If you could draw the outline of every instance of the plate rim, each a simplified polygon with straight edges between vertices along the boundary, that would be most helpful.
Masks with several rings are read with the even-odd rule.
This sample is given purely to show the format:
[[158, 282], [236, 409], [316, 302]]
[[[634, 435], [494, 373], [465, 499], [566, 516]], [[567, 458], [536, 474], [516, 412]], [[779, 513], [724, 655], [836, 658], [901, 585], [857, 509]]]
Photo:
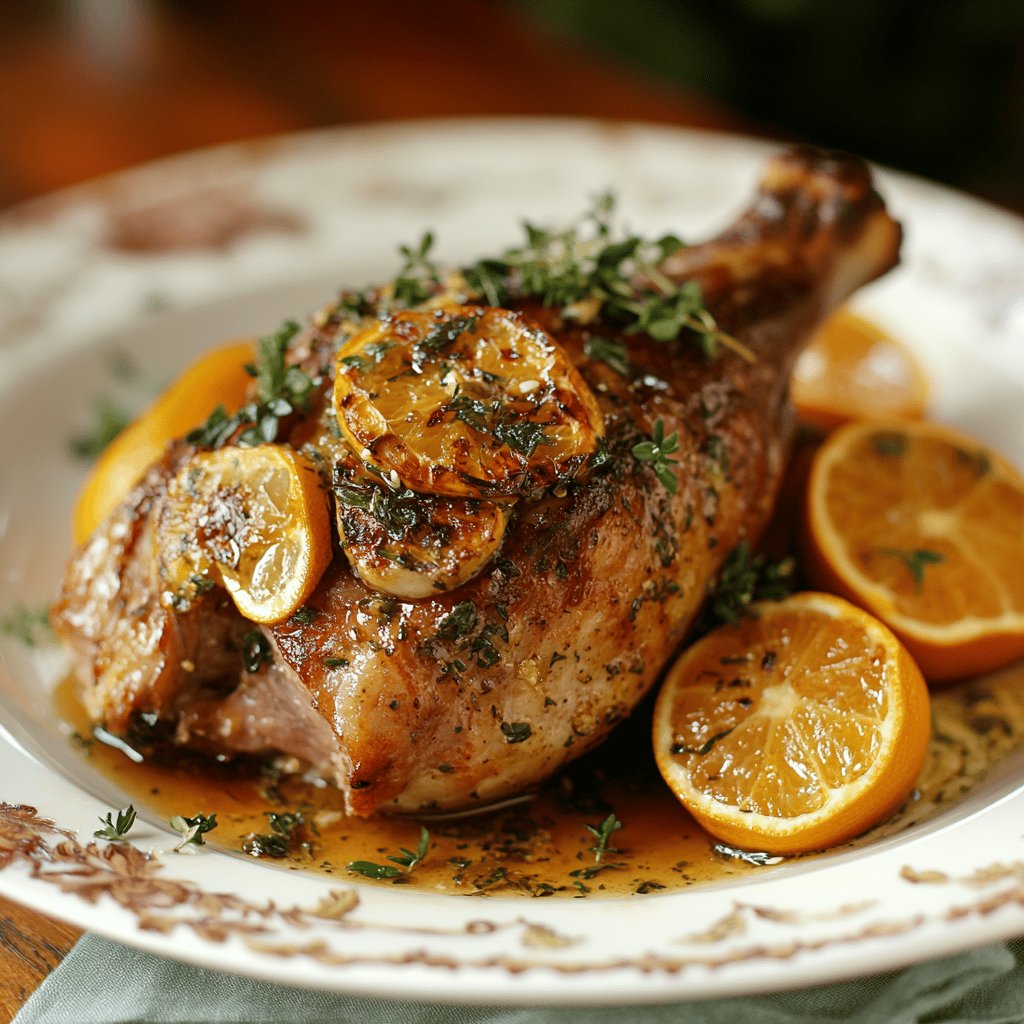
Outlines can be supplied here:
[[[557, 133], [568, 127], [593, 133], [626, 130], [631, 133], [653, 132], [660, 136], [682, 136], [766, 152], [777, 146], [774, 141], [703, 129], [689, 129], [637, 121], [536, 117], [498, 117], [494, 118], [452, 118], [382, 122], [241, 140], [161, 158], [17, 204], [0, 213], [0, 235], [12, 225], [55, 215], [123, 183], [180, 170], [214, 158], [229, 158], [244, 164], [255, 150], [271, 163], [277, 154], [354, 137], [393, 138], [434, 133], [452, 126], [501, 133], [541, 129]], [[542, 985], [534, 995], [514, 987], [496, 988], [493, 978], [481, 978], [475, 991], [471, 982], [466, 992], [446, 992], [444, 1001], [480, 1005], [626, 1005], [643, 1001], [656, 1002], [713, 997], [713, 993], [697, 986], [696, 995], [685, 986], [669, 992], [666, 986], [655, 986], [648, 999], [634, 989], [603, 991], [590, 1000], [574, 986]], [[211, 966], [209, 959], [187, 955], [189, 950], [142, 933], [126, 938], [122, 931], [82, 920], [89, 915], [72, 897], [50, 899], [54, 891], [37, 885], [32, 893], [51, 909], [44, 910], [107, 937], [202, 966]], [[907, 963], [976, 945], [984, 924], [986, 940], [998, 931], [1000, 939], [1024, 933], [1024, 903], [1012, 921], [1006, 913], [997, 920], [979, 916], [976, 926], [955, 931], [958, 937], [969, 931], [971, 938], [966, 944], [951, 933], [933, 939], [925, 956], [912, 956]], [[1024, 218], [980, 199], [910, 175], [881, 168], [884, 177], [901, 180], [945, 202], [950, 197], [1024, 229]], [[323, 990], [366, 995], [395, 995], [393, 981], [346, 979], [345, 985], [323, 985], [323, 979], [307, 981], [286, 972], [275, 981]], [[747, 987], [735, 978], [728, 995], [775, 990], [820, 982], [820, 978], [765, 986], [754, 974]], [[22, 889], [12, 881], [24, 875], [0, 869], [0, 893], [33, 907], [38, 902], [19, 899]], [[883, 953], [876, 964], [852, 971], [844, 968], [829, 975], [829, 980], [869, 974], [892, 961], [891, 953]], [[266, 978], [269, 965], [262, 960], [215, 968]], [[436, 1000], [437, 993], [431, 985], [417, 991], [414, 985], [401, 987], [401, 998]], [[1, 725], [0, 762], [17, 750], [19, 745]], [[1024, 806], [1024, 790], [1019, 789], [999, 800], [999, 808], [1016, 803]], [[688, 891], [652, 897], [658, 901], [686, 898]], [[597, 899], [594, 904], [611, 908], [613, 901]], [[43, 773], [51, 769], [33, 759]], [[964, 822], [952, 822], [950, 829], [961, 828]], [[0, 400], [10, 391], [0, 387]], [[26, 374], [37, 368], [25, 363]]]

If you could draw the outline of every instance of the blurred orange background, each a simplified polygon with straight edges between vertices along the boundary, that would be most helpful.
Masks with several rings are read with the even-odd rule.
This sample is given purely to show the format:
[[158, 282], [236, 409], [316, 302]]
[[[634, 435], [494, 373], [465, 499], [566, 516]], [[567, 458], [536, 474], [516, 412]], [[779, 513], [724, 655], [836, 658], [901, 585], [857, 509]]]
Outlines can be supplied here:
[[385, 119], [472, 115], [570, 115], [636, 119], [817, 141], [946, 181], [1013, 208], [1024, 209], [1024, 5], [1017, 0], [970, 0], [945, 4], [888, 0], [644, 0], [376, 0], [371, 5], [334, 0], [5, 0], [0, 7], [0, 206], [159, 156], [225, 141], [329, 125]]

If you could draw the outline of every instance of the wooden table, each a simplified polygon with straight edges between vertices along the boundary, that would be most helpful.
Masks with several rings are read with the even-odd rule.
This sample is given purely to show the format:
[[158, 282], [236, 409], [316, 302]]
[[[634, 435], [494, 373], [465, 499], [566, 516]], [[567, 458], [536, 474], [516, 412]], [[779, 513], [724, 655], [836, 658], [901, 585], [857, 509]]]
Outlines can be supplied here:
[[[55, 5], [36, 0], [5, 0], [0, 7], [0, 207], [127, 166], [183, 150], [243, 138], [331, 125], [389, 119], [467, 115], [573, 115], [611, 117], [750, 131], [743, 119], [709, 102], [668, 90], [592, 53], [568, 49], [498, 3], [479, 0], [376, 0], [371, 4], [308, 0], [299, 5], [270, 0], [210, 4], [107, 0], [97, 3]], [[5, 1024], [78, 939], [80, 931], [0, 899], [0, 1024]]]

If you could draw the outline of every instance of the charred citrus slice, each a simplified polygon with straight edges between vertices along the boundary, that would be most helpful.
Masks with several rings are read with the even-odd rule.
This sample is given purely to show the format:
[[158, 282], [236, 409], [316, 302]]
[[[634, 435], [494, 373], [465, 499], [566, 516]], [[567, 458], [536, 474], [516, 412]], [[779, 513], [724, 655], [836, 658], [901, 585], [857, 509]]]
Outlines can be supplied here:
[[244, 367], [254, 359], [253, 342], [244, 341], [217, 348], [196, 361], [137, 419], [117, 435], [101, 454], [79, 494], [73, 516], [73, 530], [76, 543], [81, 544], [124, 497], [145, 471], [163, 452], [168, 442], [181, 437], [204, 420], [220, 404], [231, 414], [244, 404], [251, 379]]
[[404, 488], [392, 489], [381, 483], [352, 480], [335, 485], [338, 530], [346, 556], [355, 572], [371, 588], [404, 599], [423, 598], [457, 588], [479, 574], [501, 548], [512, 506], [491, 501], [439, 497], [417, 493]]
[[157, 516], [157, 544], [166, 602], [179, 609], [219, 579], [244, 617], [259, 623], [278, 623], [293, 614], [310, 594], [332, 557], [328, 502], [316, 470], [306, 458], [284, 446], [264, 445], [251, 448], [231, 447], [197, 454], [185, 463], [172, 480]]
[[591, 392], [554, 338], [519, 313], [492, 307], [457, 306], [427, 311], [409, 311], [372, 324], [355, 335], [339, 352], [334, 395], [340, 426], [357, 456], [411, 490], [451, 497], [480, 497], [510, 495], [546, 485], [582, 467], [603, 433], [603, 419]]
[[654, 712], [653, 737], [658, 769], [679, 800], [709, 833], [741, 848], [786, 854], [826, 848], [857, 835], [895, 811], [908, 795], [925, 759], [930, 729], [929, 696], [920, 671], [886, 625], [844, 600], [826, 594], [802, 593], [779, 602], [754, 605], [757, 617], [715, 630], [689, 648], [671, 668], [659, 694]]
[[814, 458], [809, 481], [804, 534], [807, 573], [815, 585], [840, 593], [884, 620], [902, 640], [930, 680], [941, 681], [989, 671], [1024, 654], [1024, 478], [1003, 458], [974, 439], [935, 424], [894, 422], [849, 424], [828, 439]]
[[837, 312], [821, 326], [797, 361], [791, 381], [791, 395], [799, 416], [805, 423], [827, 431], [849, 421], [883, 417], [918, 419], [924, 416], [928, 401], [928, 380], [918, 359], [904, 344], [874, 323], [844, 309]]

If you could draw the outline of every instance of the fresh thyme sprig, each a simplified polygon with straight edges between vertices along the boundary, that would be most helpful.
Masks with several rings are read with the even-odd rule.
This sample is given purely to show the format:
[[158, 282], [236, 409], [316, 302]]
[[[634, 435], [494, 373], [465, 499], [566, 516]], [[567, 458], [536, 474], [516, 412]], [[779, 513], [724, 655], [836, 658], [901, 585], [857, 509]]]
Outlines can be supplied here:
[[392, 879], [408, 874], [427, 857], [430, 845], [430, 837], [427, 829], [421, 825], [419, 842], [415, 851], [400, 847], [399, 855], [390, 855], [386, 858], [392, 864], [379, 864], [368, 861], [352, 861], [347, 866], [348, 871], [373, 879]]
[[136, 821], [137, 813], [133, 805], [129, 804], [127, 808], [117, 811], [116, 820], [112, 820], [112, 812], [108, 812], [105, 816], [98, 819], [104, 827], [93, 832], [94, 837], [113, 842], [123, 842], [127, 841], [125, 837]]
[[463, 268], [461, 272], [469, 290], [496, 306], [515, 296], [539, 298], [547, 307], [560, 306], [568, 318], [581, 316], [587, 321], [600, 317], [624, 328], [627, 333], [645, 332], [659, 341], [672, 342], [689, 331], [705, 356], [713, 359], [722, 345], [753, 362], [753, 352], [721, 329], [705, 306], [700, 286], [696, 281], [673, 282], [660, 268], [666, 258], [684, 245], [674, 234], [648, 241], [637, 235], [615, 239], [611, 223], [615, 199], [609, 194], [601, 196], [577, 224], [562, 230], [550, 230], [525, 222], [523, 244]]
[[588, 849], [594, 854], [595, 864], [601, 864], [607, 854], [619, 853], [621, 851], [609, 845], [612, 834], [623, 827], [623, 823], [617, 819], [616, 815], [612, 812], [596, 826], [585, 823], [586, 829], [595, 837], [596, 843]]
[[751, 556], [749, 543], [745, 540], [740, 542], [726, 560], [718, 574], [709, 584], [708, 613], [713, 623], [722, 622], [736, 625], [750, 613], [750, 604], [760, 600], [780, 600], [790, 592], [795, 565], [793, 559], [787, 558], [775, 563], [768, 563], [763, 555]]
[[169, 820], [169, 824], [172, 829], [182, 835], [182, 839], [174, 848], [174, 852], [181, 852], [183, 848], [206, 845], [203, 836], [215, 829], [218, 825], [216, 814], [207, 815], [203, 814], [198, 814], [192, 817], [176, 815]]
[[659, 418], [653, 426], [651, 439], [637, 443], [631, 449], [633, 457], [639, 462], [649, 465], [659, 480], [669, 493], [674, 495], [679, 487], [672, 467], [678, 465], [678, 460], [668, 457], [679, 449], [678, 434], [675, 430], [668, 438], [664, 433], [664, 422]]
[[209, 448], [222, 448], [238, 431], [238, 443], [244, 447], [277, 441], [281, 419], [298, 410], [308, 410], [309, 396], [316, 385], [315, 381], [299, 367], [285, 364], [288, 345], [301, 328], [297, 322], [289, 320], [278, 331], [258, 339], [256, 361], [245, 369], [256, 381], [256, 401], [248, 403], [231, 417], [220, 404], [211, 413], [206, 422], [189, 433], [185, 438], [190, 443]]

